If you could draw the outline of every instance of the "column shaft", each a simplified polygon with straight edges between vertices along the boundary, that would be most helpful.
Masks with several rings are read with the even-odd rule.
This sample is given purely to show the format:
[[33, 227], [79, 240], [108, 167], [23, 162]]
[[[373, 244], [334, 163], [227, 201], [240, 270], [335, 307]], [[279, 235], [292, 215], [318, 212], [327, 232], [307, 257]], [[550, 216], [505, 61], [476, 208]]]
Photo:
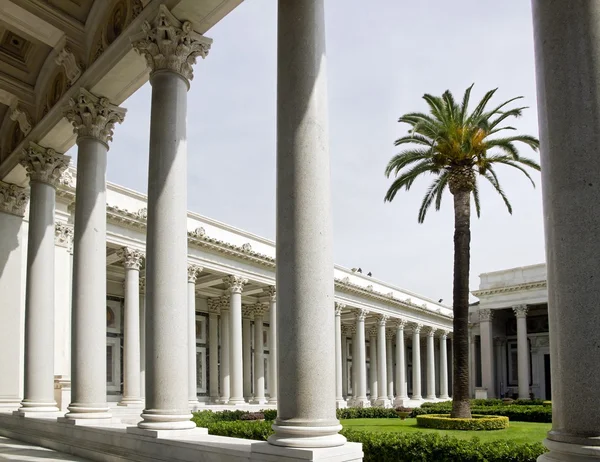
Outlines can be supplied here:
[[386, 326], [387, 317], [382, 316], [378, 319], [377, 326], [377, 347], [378, 377], [378, 399], [376, 403], [378, 406], [385, 407], [389, 407], [390, 403], [388, 398], [387, 381], [387, 365]]
[[435, 329], [429, 329], [427, 336], [427, 399], [436, 400], [435, 387], [435, 346], [434, 342], [435, 338]]
[[377, 399], [379, 391], [378, 384], [378, 360], [377, 337], [377, 328], [370, 329], [370, 375], [370, 398], [373, 405]]
[[342, 325], [342, 337], [341, 341], [342, 361], [342, 395], [348, 404], [350, 403], [350, 398], [348, 390], [348, 384], [349, 380], [348, 375], [348, 369], [347, 334], [347, 325]]
[[334, 297], [330, 172], [328, 147], [324, 8], [323, 0], [293, 2], [278, 0], [277, 73], [277, 258], [278, 321], [278, 366], [281, 385], [279, 390], [278, 415], [269, 442], [276, 445], [299, 447], [331, 447], [345, 444], [346, 439], [338, 433], [341, 427], [336, 417], [335, 400], [335, 360], [334, 313], [330, 308]]
[[145, 278], [140, 280], [140, 296], [139, 314], [140, 350], [140, 396], [143, 402], [145, 396], [145, 373], [146, 369], [145, 362], [145, 346], [146, 342], [145, 325]]
[[270, 364], [269, 362], [270, 382], [269, 388], [270, 396], [268, 402], [271, 404], [277, 404], [278, 388], [277, 336], [277, 308], [275, 287], [271, 286], [267, 291], [270, 297], [269, 302], [269, 341], [269, 354]]
[[529, 347], [527, 335], [527, 326], [526, 321], [527, 307], [525, 305], [512, 308], [515, 312], [517, 320], [517, 353], [518, 375], [518, 393], [519, 399], [529, 399], [529, 379], [530, 375], [529, 370], [530, 367], [529, 362]]
[[388, 398], [391, 404], [394, 398], [394, 373], [393, 364], [394, 360], [393, 353], [393, 339], [390, 331], [386, 335], [386, 350], [387, 372], [387, 378], [388, 382], [387, 386]]
[[234, 405], [245, 404], [243, 393], [243, 356], [242, 333], [242, 309], [241, 292], [246, 280], [235, 276], [230, 276], [228, 281], [230, 289], [230, 321], [229, 325], [230, 333], [230, 365], [230, 379], [231, 395], [229, 399], [229, 403]]
[[192, 280], [188, 278], [188, 305], [187, 309], [188, 315], [188, 397], [188, 404], [193, 411], [199, 404], [197, 393], [197, 369], [196, 316], [196, 309], [195, 276]]
[[443, 330], [440, 340], [440, 367], [439, 371], [440, 381], [440, 399], [449, 399], [448, 390], [448, 366], [447, 343], [447, 332]]
[[221, 404], [228, 404], [229, 402], [231, 392], [230, 381], [230, 314], [229, 309], [221, 308]]
[[266, 403], [265, 394], [264, 365], [263, 325], [263, 321], [264, 307], [260, 306], [255, 307], [254, 324], [254, 395], [253, 404], [262, 404]]
[[252, 326], [250, 317], [253, 310], [249, 307], [243, 307], [242, 331], [243, 353], [243, 391], [244, 399], [247, 401], [251, 400], [252, 396], [252, 375], [251, 371], [252, 367]]
[[396, 338], [396, 390], [397, 394], [393, 404], [396, 406], [404, 406], [405, 400], [408, 399], [407, 391], [406, 368], [406, 359], [405, 348], [404, 333], [405, 321], [401, 320], [398, 323]]
[[342, 407], [346, 407], [346, 403], [343, 397], [343, 391], [342, 383], [343, 379], [342, 368], [342, 340], [341, 317], [341, 313], [344, 306], [340, 304], [336, 303], [335, 306], [335, 356], [336, 378], [336, 404], [338, 408]]
[[213, 299], [209, 299], [209, 378], [209, 389], [210, 401], [216, 404], [219, 400], [219, 352], [218, 329], [218, 311], [219, 307], [217, 301]]
[[418, 326], [413, 327], [412, 350], [412, 362], [413, 384], [413, 389], [412, 400], [422, 400], [421, 391], [421, 366], [420, 343], [420, 333], [421, 325], [416, 325]]
[[493, 352], [492, 319], [493, 311], [489, 309], [479, 309], [480, 321], [481, 359], [482, 383], [482, 387], [487, 389], [487, 397], [494, 397], [494, 384], [493, 367], [494, 361]]

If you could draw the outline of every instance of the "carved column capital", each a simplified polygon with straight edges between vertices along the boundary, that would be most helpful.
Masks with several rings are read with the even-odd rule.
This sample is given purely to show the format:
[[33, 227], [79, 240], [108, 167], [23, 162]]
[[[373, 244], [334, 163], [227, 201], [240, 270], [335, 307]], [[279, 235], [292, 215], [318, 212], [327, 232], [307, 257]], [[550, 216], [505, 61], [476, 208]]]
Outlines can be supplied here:
[[210, 314], [220, 314], [221, 308], [221, 302], [220, 298], [208, 298], [207, 300], [207, 304], [208, 310]]
[[222, 296], [218, 298], [221, 311], [227, 310], [228, 312], [230, 308], [230, 298], [228, 295], [224, 295], [226, 296]]
[[234, 275], [230, 275], [224, 280], [228, 286], [229, 291], [233, 294], [234, 293], [242, 293], [244, 285], [248, 283], [248, 279], [238, 276]]
[[119, 252], [119, 256], [123, 259], [123, 266], [127, 269], [140, 270], [141, 268], [144, 257], [144, 255], [140, 250], [132, 249], [127, 247], [123, 247]]
[[79, 93], [75, 98], [70, 100], [69, 106], [65, 111], [65, 116], [74, 128], [74, 132], [78, 138], [91, 137], [100, 141], [107, 145], [112, 139], [115, 124], [123, 122], [126, 113], [126, 109], [114, 105], [106, 98], [99, 98], [83, 88], [80, 88]]
[[187, 269], [188, 281], [188, 283], [195, 283], [199, 275], [203, 270], [203, 267], [197, 265], [193, 265], [189, 264]]
[[139, 290], [140, 294], [145, 294], [146, 292], [146, 278], [144, 277], [140, 277], [139, 280]]
[[343, 309], [346, 308], [346, 305], [342, 303], [336, 302], [334, 302], [335, 315], [338, 316], [340, 316], [342, 312]]
[[376, 337], [378, 333], [378, 328], [376, 326], [372, 326], [368, 331], [369, 336], [372, 337]]
[[422, 327], [423, 329], [423, 324], [418, 323], [414, 323], [413, 322], [412, 327], [413, 334], [420, 334]]
[[397, 329], [404, 330], [408, 323], [405, 319], [399, 318], [397, 318], [396, 321], [396, 325]]
[[355, 319], [358, 321], [360, 321], [364, 322], [369, 312], [365, 309], [355, 309], [354, 311]]
[[528, 311], [528, 306], [526, 305], [517, 305], [512, 307], [516, 317], [519, 318], [526, 318]]
[[446, 339], [448, 337], [449, 331], [444, 329], [443, 329], [439, 331], [440, 333], [440, 338], [442, 339]]
[[253, 310], [254, 318], [259, 318], [264, 316], [268, 310], [267, 311], [268, 305], [259, 303], [252, 306]]
[[59, 153], [50, 148], [44, 148], [34, 143], [30, 143], [29, 147], [23, 150], [22, 156], [20, 160], [21, 165], [25, 168], [31, 181], [35, 181], [48, 184], [55, 188], [59, 185], [62, 175], [66, 170], [70, 161], [70, 157]]
[[395, 336], [395, 332], [391, 329], [387, 329], [386, 332], [386, 339], [393, 339]]
[[254, 315], [254, 309], [253, 305], [242, 305], [242, 317], [246, 319], [252, 319]]
[[480, 322], [491, 322], [493, 318], [493, 310], [489, 309], [479, 309], [479, 318]]
[[380, 327], [381, 326], [385, 327], [387, 322], [389, 318], [389, 316], [380, 314], [380, 315], [377, 316], [377, 323]]
[[55, 245], [68, 248], [71, 246], [73, 238], [74, 232], [73, 227], [64, 223], [60, 222], [55, 222]]
[[424, 333], [429, 337], [434, 337], [437, 329], [433, 327], [427, 327], [424, 329]]
[[274, 286], [268, 286], [264, 291], [272, 302], [276, 302], [276, 287]]
[[197, 57], [205, 58], [208, 54], [213, 40], [203, 36], [193, 30], [192, 23], [188, 21], [180, 22], [168, 9], [165, 5], [161, 4], [157, 15], [152, 22], [146, 21], [142, 26], [142, 32], [132, 38], [132, 46], [138, 53], [144, 57], [151, 72], [166, 70], [176, 72], [190, 82], [193, 78], [193, 66], [196, 62]]
[[7, 213], [22, 217], [24, 216], [29, 197], [28, 190], [13, 184], [5, 183], [0, 180], [0, 212]]

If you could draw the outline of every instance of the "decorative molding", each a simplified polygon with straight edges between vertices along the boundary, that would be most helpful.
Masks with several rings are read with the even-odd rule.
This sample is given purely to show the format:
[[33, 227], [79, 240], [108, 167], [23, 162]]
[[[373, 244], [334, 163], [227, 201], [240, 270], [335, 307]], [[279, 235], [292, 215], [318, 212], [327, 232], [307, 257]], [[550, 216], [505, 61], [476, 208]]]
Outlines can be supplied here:
[[79, 93], [75, 99], [70, 99], [69, 106], [65, 111], [64, 115], [73, 126], [73, 130], [78, 138], [89, 137], [95, 138], [107, 145], [112, 139], [115, 124], [123, 122], [127, 110], [121, 107], [111, 104], [107, 98], [99, 98], [83, 88], [79, 88]]
[[266, 304], [263, 304], [259, 303], [252, 306], [255, 320], [259, 318], [265, 317], [264, 316], [268, 310], [266, 309], [268, 308]]
[[517, 305], [512, 307], [516, 317], [519, 318], [526, 318], [528, 310], [528, 306], [526, 305]]
[[358, 321], [364, 322], [366, 318], [368, 315], [369, 311], [365, 309], [354, 309], [353, 312], [354, 310], [355, 319]]
[[225, 280], [226, 285], [227, 284], [228, 288], [232, 294], [238, 293], [241, 294], [243, 290], [244, 285], [248, 283], [247, 279], [239, 276], [233, 275], [229, 275]]
[[192, 237], [197, 238], [197, 239], [202, 237], [205, 236], [206, 233], [204, 228], [202, 227], [198, 227], [200, 228], [196, 228], [194, 231], [188, 232], [188, 236]]
[[423, 329], [423, 324], [417, 323], [412, 323], [412, 328], [413, 334], [420, 334], [422, 327]]
[[78, 64], [75, 56], [68, 47], [65, 46], [57, 55], [55, 58], [55, 63], [60, 66], [64, 67], [65, 74], [68, 80], [70, 85], [72, 85], [78, 80], [81, 75], [82, 71]]
[[66, 170], [70, 162], [70, 157], [59, 153], [50, 148], [45, 148], [31, 142], [29, 147], [23, 150], [22, 157], [20, 161], [21, 165], [25, 168], [31, 181], [39, 182], [47, 184], [55, 188], [59, 186], [62, 175]]
[[252, 319], [254, 315], [254, 310], [253, 305], [242, 305], [242, 317], [246, 319]]
[[5, 183], [0, 180], [0, 212], [9, 213], [23, 218], [29, 197], [28, 190], [13, 184]]
[[20, 131], [26, 136], [31, 132], [32, 126], [31, 120], [27, 111], [20, 106], [17, 101], [11, 105], [9, 109], [10, 119], [18, 123]]
[[252, 247], [250, 243], [246, 243], [242, 245], [242, 251], [245, 252], [250, 252], [252, 251]]
[[408, 323], [408, 321], [404, 319], [400, 318], [397, 318], [396, 321], [396, 325], [397, 329], [404, 330], [404, 329]]
[[55, 245], [63, 247], [69, 248], [72, 244], [74, 233], [73, 226], [60, 222], [55, 222]]
[[493, 318], [493, 310], [484, 308], [478, 310], [479, 316], [479, 321], [482, 322], [491, 322]]
[[547, 281], [538, 281], [525, 283], [512, 286], [503, 287], [479, 290], [471, 292], [473, 296], [480, 298], [480, 297], [493, 295], [523, 291], [535, 289], [542, 289], [547, 287]]
[[342, 312], [343, 309], [346, 308], [346, 305], [342, 303], [336, 302], [334, 302], [335, 315], [338, 316], [340, 316]]
[[142, 208], [136, 212], [137, 216], [141, 219], [146, 220], [147, 218], [147, 208]]
[[151, 73], [162, 70], [169, 70], [177, 73], [190, 82], [193, 78], [193, 66], [196, 62], [197, 57], [205, 58], [208, 54], [213, 40], [203, 36], [192, 29], [192, 23], [188, 21], [180, 22], [168, 9], [165, 5], [161, 3], [157, 17], [151, 23], [146, 20], [142, 26], [142, 32], [131, 38], [133, 48], [145, 58]]
[[376, 317], [378, 326], [382, 326], [385, 327], [387, 322], [389, 318], [389, 316], [380, 314]]
[[266, 293], [270, 300], [270, 301], [275, 302], [276, 302], [276, 287], [274, 286], [268, 286], [267, 288], [263, 290], [263, 293]]
[[425, 332], [428, 337], [434, 337], [437, 330], [436, 328], [432, 327], [428, 327], [424, 329], [424, 334]]
[[139, 271], [141, 269], [144, 258], [144, 254], [138, 250], [126, 247], [124, 247], [118, 251], [119, 257], [123, 259], [123, 265], [125, 269], [131, 269]]
[[208, 298], [207, 301], [208, 310], [210, 314], [220, 314], [221, 306], [221, 302], [220, 298]]
[[195, 283], [199, 274], [203, 271], [203, 267], [196, 265], [188, 265], [187, 270], [188, 279], [188, 283]]
[[376, 326], [372, 326], [368, 331], [369, 336], [372, 337], [377, 337], [378, 333], [378, 328]]
[[[395, 336], [395, 332], [393, 330], [389, 329], [387, 329], [386, 332], [386, 339], [393, 339]], [[392, 353], [387, 353], [390, 354]]]

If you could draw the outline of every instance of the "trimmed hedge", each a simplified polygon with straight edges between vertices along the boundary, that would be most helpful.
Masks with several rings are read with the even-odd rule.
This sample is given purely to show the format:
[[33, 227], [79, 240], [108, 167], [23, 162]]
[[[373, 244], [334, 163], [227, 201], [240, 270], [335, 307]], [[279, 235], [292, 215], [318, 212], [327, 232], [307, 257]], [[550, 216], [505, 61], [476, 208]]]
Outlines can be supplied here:
[[417, 423], [419, 427], [447, 430], [465, 430], [469, 431], [492, 430], [499, 430], [508, 428], [509, 424], [509, 417], [499, 416], [494, 416], [472, 415], [472, 419], [451, 418], [449, 414], [424, 414], [417, 417]]
[[[363, 444], [364, 462], [535, 462], [537, 458], [546, 451], [541, 443], [527, 444], [520, 444], [509, 441], [480, 442], [476, 437], [471, 440], [462, 440], [452, 437], [442, 437], [433, 433], [374, 433], [366, 431], [344, 429], [340, 432], [351, 442], [358, 442]], [[233, 422], [223, 421], [210, 424], [208, 430], [210, 434], [224, 436], [251, 439], [264, 441], [273, 433], [270, 422], [260, 421]]]
[[[550, 406], [536, 405], [528, 406], [521, 404], [508, 404], [510, 405], [478, 406], [472, 406], [470, 411], [474, 414], [503, 416], [507, 417], [512, 421], [532, 422], [543, 423], [552, 423], [552, 410]], [[411, 416], [414, 417], [425, 414], [445, 414], [450, 413], [452, 407], [450, 403], [424, 403], [424, 405], [414, 410]]]
[[338, 419], [348, 419], [371, 418], [399, 418], [394, 408], [389, 408], [374, 407], [366, 408], [352, 408], [345, 408], [337, 409], [336, 415]]

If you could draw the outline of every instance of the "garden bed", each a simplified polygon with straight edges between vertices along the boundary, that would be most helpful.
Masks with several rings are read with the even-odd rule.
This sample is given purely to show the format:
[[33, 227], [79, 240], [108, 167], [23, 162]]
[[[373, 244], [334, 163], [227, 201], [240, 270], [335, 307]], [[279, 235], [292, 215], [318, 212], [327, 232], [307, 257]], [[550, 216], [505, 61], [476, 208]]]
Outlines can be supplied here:
[[509, 425], [509, 418], [504, 416], [476, 415], [472, 415], [472, 419], [456, 418], [450, 417], [450, 414], [424, 414], [417, 417], [417, 423], [419, 427], [447, 430], [485, 431], [506, 429]]

